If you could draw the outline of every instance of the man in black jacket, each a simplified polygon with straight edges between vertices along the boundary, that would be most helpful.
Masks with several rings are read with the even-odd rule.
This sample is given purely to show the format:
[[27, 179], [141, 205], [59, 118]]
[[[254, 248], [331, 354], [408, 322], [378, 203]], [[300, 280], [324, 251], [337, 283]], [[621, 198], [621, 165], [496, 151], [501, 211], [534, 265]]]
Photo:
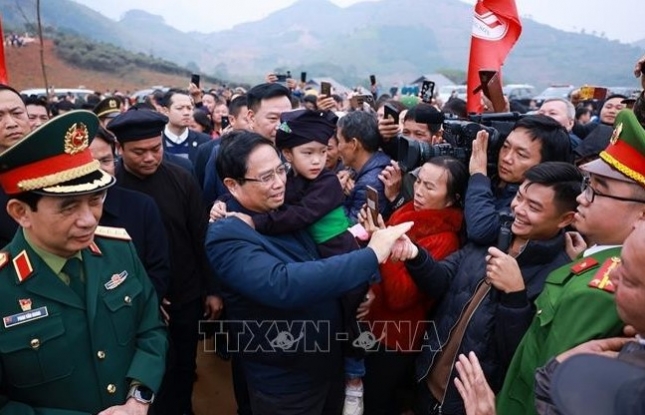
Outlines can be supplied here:
[[[28, 113], [20, 95], [16, 90], [6, 85], [0, 84], [0, 153], [2, 153], [31, 131]], [[8, 202], [8, 198], [5, 192], [0, 187], [0, 204], [3, 208], [0, 211], [0, 248], [8, 244], [13, 238], [15, 233], [18, 228], [18, 224], [10, 217], [4, 208]]]
[[573, 220], [582, 177], [578, 170], [568, 163], [552, 162], [537, 165], [526, 172], [526, 177], [511, 205], [515, 218], [511, 225], [512, 239], [509, 246], [499, 249], [471, 243], [441, 262], [435, 262], [429, 254], [410, 242], [403, 251], [402, 259], [406, 259], [406, 267], [419, 288], [428, 295], [440, 301], [435, 317], [435, 334], [427, 336], [417, 363], [417, 380], [420, 384], [419, 413], [464, 414], [463, 403], [451, 380], [455, 378], [454, 362], [459, 353], [477, 352], [487, 378], [495, 391], [501, 387], [505, 371], [524, 332], [528, 327], [534, 314], [533, 301], [542, 290], [544, 281], [550, 271], [568, 262], [565, 246], [563, 229]]
[[116, 117], [110, 124], [110, 128], [117, 138], [117, 146], [122, 158], [115, 175], [120, 186], [147, 194], [153, 198], [159, 207], [170, 245], [170, 257], [171, 273], [169, 289], [164, 300], [164, 307], [170, 316], [169, 331], [171, 346], [168, 367], [160, 393], [153, 407], [155, 414], [167, 414], [171, 415], [191, 413], [191, 399], [195, 368], [196, 350], [199, 337], [198, 321], [204, 316], [213, 319], [218, 318], [222, 307], [222, 301], [216, 294], [212, 272], [209, 267], [203, 247], [207, 223], [207, 213], [201, 202], [199, 186], [194, 178], [182, 168], [162, 160], [163, 150], [161, 131], [167, 120], [165, 116], [153, 111], [132, 109]]

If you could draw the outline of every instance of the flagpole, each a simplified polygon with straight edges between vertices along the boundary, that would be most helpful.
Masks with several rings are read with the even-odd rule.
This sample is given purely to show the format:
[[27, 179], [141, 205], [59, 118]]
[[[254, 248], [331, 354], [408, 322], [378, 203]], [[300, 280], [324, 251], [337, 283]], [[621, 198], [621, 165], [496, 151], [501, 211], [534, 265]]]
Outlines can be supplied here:
[[8, 73], [6, 65], [5, 54], [5, 39], [2, 27], [2, 18], [0, 14], [0, 37], [2, 38], [2, 42], [0, 45], [0, 83], [7, 85], [8, 83]]

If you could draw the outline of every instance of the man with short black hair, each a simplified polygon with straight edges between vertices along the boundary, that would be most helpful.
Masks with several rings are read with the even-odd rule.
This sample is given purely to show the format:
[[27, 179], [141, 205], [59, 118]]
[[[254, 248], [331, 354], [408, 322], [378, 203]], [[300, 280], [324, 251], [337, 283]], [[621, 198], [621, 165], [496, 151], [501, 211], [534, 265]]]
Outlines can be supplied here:
[[526, 177], [511, 204], [514, 218], [508, 230], [510, 234], [507, 246], [491, 247], [471, 243], [442, 261], [435, 261], [428, 252], [408, 242], [409, 255], [405, 257], [408, 272], [421, 291], [439, 304], [433, 315], [436, 323], [426, 335], [416, 366], [416, 379], [419, 384], [419, 413], [436, 413], [457, 414], [464, 413], [463, 403], [453, 383], [456, 374], [454, 366], [456, 357], [461, 353], [476, 352], [483, 365], [487, 380], [495, 391], [500, 389], [511, 358], [534, 314], [533, 301], [539, 294], [549, 273], [568, 262], [564, 229], [573, 221], [582, 177], [576, 166], [561, 162], [546, 162], [532, 167], [526, 173]]
[[524, 178], [525, 171], [541, 162], [552, 161], [572, 162], [572, 153], [567, 132], [562, 125], [552, 118], [544, 115], [531, 115], [520, 118], [499, 149], [496, 176], [488, 178], [488, 132], [481, 130], [472, 144], [472, 154], [470, 160], [470, 177], [465, 197], [464, 210], [467, 236], [470, 241], [483, 245], [491, 245], [496, 242], [500, 227], [499, 212], [508, 208]]
[[[280, 122], [280, 115], [284, 112], [291, 111], [291, 105], [290, 101], [291, 93], [286, 87], [276, 83], [263, 83], [255, 86], [248, 91], [246, 97], [247, 111], [248, 130], [253, 131], [270, 140], [275, 142], [275, 135]], [[220, 196], [229, 192], [227, 191], [215, 168], [207, 168], [204, 176], [203, 193], [203, 200], [207, 205], [211, 205]], [[217, 146], [212, 151], [206, 166], [214, 166], [217, 155]]]
[[547, 278], [544, 290], [535, 301], [536, 315], [516, 351], [510, 366], [502, 389], [498, 395], [498, 414], [535, 414], [535, 370], [546, 364], [549, 359], [579, 344], [595, 338], [615, 336], [622, 332], [623, 324], [616, 312], [614, 304], [614, 284], [610, 277], [612, 270], [618, 266], [621, 246], [633, 229], [634, 224], [645, 217], [645, 166], [642, 162], [645, 152], [645, 132], [631, 110], [623, 110], [616, 118], [616, 129], [607, 149], [599, 154], [601, 158], [580, 167], [588, 176], [584, 179], [573, 226], [584, 236], [590, 247], [586, 246], [581, 237], [571, 239], [571, 257], [578, 257], [576, 261], [552, 272]]
[[163, 305], [170, 318], [168, 328], [171, 341], [170, 358], [158, 402], [155, 406], [155, 414], [166, 413], [170, 415], [190, 413], [195, 368], [196, 350], [199, 338], [198, 321], [205, 316], [212, 319], [218, 317], [222, 307], [221, 299], [217, 296], [212, 273], [208, 265], [203, 247], [207, 223], [207, 212], [201, 202], [199, 188], [193, 177], [182, 168], [163, 160], [162, 130], [167, 121], [166, 117], [154, 111], [131, 109], [115, 118], [109, 126], [117, 139], [117, 147], [122, 158], [115, 175], [120, 186], [147, 194], [153, 198], [159, 208], [168, 238], [171, 270], [170, 283]]
[[162, 108], [161, 113], [168, 117], [168, 122], [163, 131], [163, 147], [166, 152], [189, 159], [193, 164], [197, 153], [197, 147], [201, 144], [210, 141], [211, 137], [205, 134], [194, 131], [188, 128], [192, 120], [193, 114], [193, 102], [187, 91], [175, 89], [171, 89], [165, 93], [161, 101]]
[[367, 185], [377, 190], [379, 198], [379, 211], [384, 217], [387, 210], [387, 200], [384, 193], [384, 186], [378, 177], [382, 170], [390, 164], [391, 158], [379, 150], [380, 139], [376, 119], [372, 114], [361, 111], [354, 111], [339, 119], [337, 126], [338, 150], [344, 166], [353, 169], [356, 173], [355, 179], [350, 177], [349, 170], [339, 173], [341, 184], [348, 196], [345, 203], [345, 213], [353, 222], [357, 221], [358, 213], [367, 200]]
[[[273, 211], [284, 203], [287, 169], [272, 141], [253, 132], [241, 132], [236, 138], [224, 137], [215, 166], [232, 196], [227, 202], [228, 217], [210, 225], [206, 243], [207, 255], [222, 287], [227, 309], [230, 336], [239, 350], [241, 364], [247, 380], [253, 413], [271, 415], [308, 414], [314, 415], [341, 414], [344, 394], [343, 364], [337, 334], [340, 329], [341, 313], [339, 298], [342, 294], [371, 280], [380, 262], [387, 258], [394, 243], [411, 225], [407, 223], [375, 232], [367, 248], [321, 260], [313, 241], [304, 229], [275, 236], [261, 235], [245, 222], [241, 213], [252, 216]], [[277, 343], [285, 335], [292, 340], [289, 344]]]
[[[18, 91], [6, 85], [0, 84], [0, 154], [8, 149], [16, 143], [31, 131], [30, 121], [26, 107]], [[10, 242], [18, 228], [18, 224], [9, 216], [5, 209], [0, 210], [0, 248], [4, 246]], [[6, 206], [9, 199], [4, 191], [0, 187], [0, 206]]]
[[51, 117], [48, 103], [46, 97], [31, 96], [24, 99], [25, 105], [28, 113], [31, 129], [34, 129], [47, 122]]

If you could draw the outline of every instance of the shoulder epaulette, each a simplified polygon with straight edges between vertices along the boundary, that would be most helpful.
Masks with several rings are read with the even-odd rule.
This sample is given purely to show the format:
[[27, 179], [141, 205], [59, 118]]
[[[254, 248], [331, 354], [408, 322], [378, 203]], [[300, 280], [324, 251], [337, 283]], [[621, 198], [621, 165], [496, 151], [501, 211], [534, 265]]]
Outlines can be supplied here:
[[619, 266], [621, 261], [619, 257], [611, 257], [604, 262], [602, 266], [597, 272], [594, 276], [594, 278], [589, 282], [588, 286], [592, 288], [596, 288], [612, 293], [614, 292], [616, 288], [611, 279], [611, 274], [614, 269]]
[[8, 263], [10, 258], [10, 254], [7, 252], [3, 251], [1, 252], [0, 253], [0, 269], [4, 268], [4, 266]]
[[122, 240], [127, 241], [131, 241], [132, 239], [126, 230], [126, 229], [122, 228], [102, 226], [98, 226], [95, 232], [95, 236], [105, 237], [105, 238]]
[[575, 274], [575, 275], [579, 275], [584, 272], [588, 270], [597, 266], [598, 266], [598, 261], [593, 258], [586, 258], [579, 261], [572, 266], [571, 267], [571, 272]]

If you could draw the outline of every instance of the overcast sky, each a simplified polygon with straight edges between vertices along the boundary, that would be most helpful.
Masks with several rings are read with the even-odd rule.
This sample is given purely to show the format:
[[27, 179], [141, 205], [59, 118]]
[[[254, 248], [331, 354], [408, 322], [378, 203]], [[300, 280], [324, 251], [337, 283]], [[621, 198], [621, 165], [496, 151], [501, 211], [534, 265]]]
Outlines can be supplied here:
[[[211, 32], [228, 29], [237, 24], [261, 19], [273, 12], [293, 4], [296, 0], [160, 0], [73, 0], [90, 7], [113, 19], [119, 19], [122, 14], [131, 9], [142, 9], [164, 17], [166, 23], [183, 31]], [[645, 0], [615, 0], [607, 2], [606, 0], [515, 0], [521, 17], [528, 16], [537, 21], [564, 30], [579, 32], [582, 27], [589, 33], [595, 31], [599, 34], [603, 32], [610, 39], [617, 39], [628, 43], [645, 38], [645, 26], [642, 22], [645, 15]], [[360, 2], [377, 0], [331, 0], [334, 4], [344, 7]], [[465, 0], [473, 5], [476, 0]], [[428, 5], [433, 1], [429, 0]]]

